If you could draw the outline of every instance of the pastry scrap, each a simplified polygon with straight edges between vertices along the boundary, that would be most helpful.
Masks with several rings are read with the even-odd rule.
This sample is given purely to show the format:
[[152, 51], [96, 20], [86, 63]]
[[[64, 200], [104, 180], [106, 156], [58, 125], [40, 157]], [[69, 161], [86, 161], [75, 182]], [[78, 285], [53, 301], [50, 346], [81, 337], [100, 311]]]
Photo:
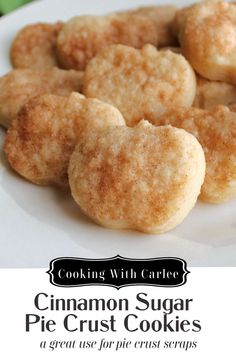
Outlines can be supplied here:
[[171, 125], [175, 127], [184, 129], [195, 136], [199, 141], [202, 146], [205, 153], [206, 163], [206, 175], [204, 183], [202, 187], [200, 198], [204, 201], [211, 203], [222, 203], [236, 196], [236, 113], [230, 111], [228, 107], [218, 106], [208, 111], [195, 108], [184, 108], [177, 110], [171, 110], [165, 113], [159, 120], [154, 123], [157, 125]]
[[143, 119], [150, 120], [155, 120], [167, 109], [174, 106], [191, 106], [195, 97], [196, 89], [196, 82], [195, 75], [190, 65], [182, 55], [175, 54], [171, 51], [159, 51], [151, 45], [146, 45], [140, 50], [122, 45], [113, 45], [103, 50], [94, 58], [90, 62], [87, 66], [85, 72], [83, 90], [85, 95], [89, 97], [97, 97], [103, 101], [114, 105], [120, 110], [124, 117], [128, 126], [133, 126]]
[[145, 17], [128, 14], [114, 14], [116, 15], [104, 16], [81, 16], [73, 18], [65, 24], [59, 34], [57, 41], [57, 50], [59, 61], [64, 68], [72, 68], [78, 70], [84, 70], [88, 62], [102, 49], [112, 44], [123, 44], [138, 48], [141, 48], [144, 44], [149, 43], [156, 45], [158, 41], [156, 27], [153, 21], [148, 19]]
[[58, 34], [62, 27], [63, 23], [59, 22], [54, 24], [39, 23], [26, 26], [18, 33], [12, 45], [10, 53], [12, 63], [15, 68], [27, 68], [39, 70], [43, 70], [58, 66], [58, 63], [56, 55], [56, 41]]
[[142, 7], [132, 10], [127, 11], [127, 13], [131, 14], [144, 16], [151, 20], [155, 23], [158, 37], [158, 46], [160, 47], [169, 46], [173, 46], [177, 44], [176, 39], [172, 32], [172, 23], [175, 16], [176, 11], [176, 7], [173, 5], [163, 5], [161, 6], [154, 6]]
[[73, 151], [76, 144], [86, 130], [101, 129], [114, 125], [125, 125], [123, 118], [117, 109], [109, 105], [94, 99], [87, 99], [83, 96], [77, 93], [72, 93], [69, 98], [61, 97], [53, 95], [45, 95], [33, 98], [23, 107], [18, 116], [7, 133], [4, 149], [8, 160], [12, 168], [25, 178], [33, 183], [43, 185], [55, 184], [61, 186], [68, 186], [67, 169], [70, 156]]
[[11, 125], [12, 120], [16, 118], [19, 111], [29, 99], [38, 95], [47, 94], [53, 94], [61, 96], [69, 96], [72, 91], [82, 91], [82, 84], [83, 72], [75, 71], [73, 70], [67, 71], [54, 68], [53, 69], [38, 71], [27, 69], [15, 69], [4, 76], [0, 78], [0, 125], [1, 125], [7, 128]]
[[205, 79], [201, 77], [197, 77], [197, 87], [196, 96], [194, 101], [193, 106], [204, 109], [209, 109], [214, 107], [218, 105], [225, 105], [231, 108], [236, 102], [236, 86], [224, 82], [216, 81], [212, 81]]
[[170, 127], [155, 127], [143, 120], [135, 128], [121, 127], [110, 128], [100, 132], [91, 131], [83, 136], [71, 157], [69, 167], [69, 181], [73, 197], [85, 214], [99, 224], [109, 228], [128, 229], [133, 229], [148, 233], [160, 233], [170, 230], [182, 221], [193, 207], [199, 194], [205, 173], [205, 162], [203, 150], [195, 137], [183, 130]]
[[225, 2], [206, 1], [195, 5], [188, 11], [185, 19], [180, 26], [179, 35], [180, 42], [183, 53], [197, 72], [204, 77], [213, 80], [217, 80], [227, 82], [232, 84], [236, 84], [236, 38], [235, 34], [236, 30], [236, 5]]

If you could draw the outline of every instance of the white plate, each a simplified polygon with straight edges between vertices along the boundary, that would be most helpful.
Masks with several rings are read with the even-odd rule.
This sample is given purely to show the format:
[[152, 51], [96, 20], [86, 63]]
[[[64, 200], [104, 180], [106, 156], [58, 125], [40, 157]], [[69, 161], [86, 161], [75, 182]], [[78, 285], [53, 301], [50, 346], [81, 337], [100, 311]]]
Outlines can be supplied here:
[[[165, 235], [146, 235], [135, 232], [110, 230], [102, 228], [94, 224], [81, 214], [78, 208], [69, 195], [53, 188], [38, 187], [25, 181], [13, 173], [8, 166], [1, 149], [0, 160], [0, 267], [47, 267], [49, 262], [53, 258], [62, 256], [103, 257], [119, 254], [129, 257], [143, 257], [176, 256], [183, 258], [193, 266], [236, 266], [236, 220], [235, 216], [236, 204], [235, 200], [220, 206], [208, 205], [199, 203], [181, 225]], [[10, 69], [9, 56], [9, 46], [17, 31], [23, 26], [31, 22], [65, 20], [75, 15], [84, 14], [103, 14], [113, 11], [146, 4], [146, 0], [85, 0], [45, 0], [35, 2], [0, 20], [1, 47], [0, 56], [0, 75], [4, 74]], [[4, 131], [0, 129], [0, 145], [2, 145], [4, 137]], [[162, 2], [149, 0], [148, 4], [159, 4]], [[191, 1], [182, 1], [181, 5], [189, 4]]]

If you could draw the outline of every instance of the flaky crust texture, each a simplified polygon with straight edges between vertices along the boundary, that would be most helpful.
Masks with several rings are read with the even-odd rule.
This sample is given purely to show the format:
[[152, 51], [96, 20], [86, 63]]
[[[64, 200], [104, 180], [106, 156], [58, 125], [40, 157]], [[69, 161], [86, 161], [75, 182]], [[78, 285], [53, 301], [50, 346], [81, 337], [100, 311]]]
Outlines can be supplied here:
[[46, 95], [33, 98], [22, 108], [17, 119], [13, 123], [12, 127], [8, 130], [4, 147], [7, 158], [12, 168], [25, 178], [34, 183], [43, 185], [54, 184], [61, 186], [68, 186], [67, 171], [70, 156], [76, 144], [84, 132], [88, 129], [102, 129], [105, 127], [113, 125], [123, 125], [124, 121], [119, 111], [113, 107], [97, 100], [84, 98], [84, 96], [73, 92], [70, 97], [66, 98], [52, 95]]
[[217, 81], [213, 81], [205, 79], [201, 77], [197, 77], [197, 87], [196, 96], [193, 105], [195, 107], [205, 109], [209, 109], [214, 107], [218, 105], [225, 105], [231, 107], [236, 103], [236, 86], [228, 83]]
[[195, 108], [176, 110], [171, 110], [161, 117], [157, 124], [160, 125], [170, 125], [184, 129], [195, 136], [199, 141], [203, 148], [206, 160], [206, 175], [204, 183], [202, 187], [200, 198], [204, 201], [212, 203], [220, 203], [228, 200], [236, 196], [236, 114], [232, 112], [226, 107], [222, 106], [218, 106], [208, 111], [202, 110]]
[[230, 3], [222, 2], [207, 1], [196, 5], [189, 11], [180, 31], [179, 37], [183, 53], [197, 72], [204, 77], [213, 80], [217, 80], [224, 81], [229, 83], [236, 84], [236, 39], [235, 35], [236, 27], [236, 6]]
[[151, 45], [146, 45], [140, 50], [121, 45], [115, 45], [107, 48], [100, 52], [87, 66], [84, 78], [84, 94], [89, 97], [96, 97], [117, 107], [122, 113], [128, 126], [133, 126], [143, 119], [150, 120], [154, 120], [167, 109], [174, 106], [191, 106], [195, 97], [196, 89], [196, 81], [194, 72], [189, 64], [182, 55], [176, 54], [170, 51], [159, 51]]
[[133, 229], [149, 233], [161, 233], [171, 229], [183, 220], [194, 205], [204, 178], [205, 168], [204, 154], [200, 145], [194, 137], [182, 130], [169, 127], [156, 128], [146, 122], [142, 122], [134, 128], [120, 127], [111, 128], [100, 132], [90, 131], [77, 146], [71, 158], [69, 166], [69, 181], [73, 197], [85, 213], [96, 222], [108, 228], [124, 228]]
[[131, 14], [144, 16], [151, 20], [155, 23], [158, 37], [158, 47], [170, 46], [174, 46], [178, 43], [176, 39], [172, 32], [172, 23], [175, 16], [176, 11], [176, 7], [172, 5], [163, 5], [161, 6], [154, 6], [140, 7], [136, 9], [127, 11], [127, 13]]
[[15, 68], [29, 68], [39, 70], [43, 70], [51, 68], [58, 65], [56, 54], [56, 42], [58, 34], [61, 29], [63, 24], [62, 21], [54, 24], [39, 23], [26, 26], [18, 33], [11, 47], [10, 53], [12, 64]]
[[57, 50], [59, 59], [62, 66], [66, 68], [71, 68], [79, 70], [84, 70], [89, 60], [95, 56], [100, 50], [109, 45], [119, 43], [138, 48], [141, 48], [144, 44], [149, 43], [156, 45], [158, 41], [156, 27], [153, 21], [141, 16], [126, 14], [114, 14], [116, 15], [104, 16], [81, 16], [73, 18], [65, 24], [59, 34], [57, 41]]
[[9, 127], [12, 121], [16, 118], [19, 111], [29, 99], [39, 95], [48, 94], [53, 94], [61, 96], [69, 96], [72, 91], [82, 91], [83, 72], [75, 71], [73, 70], [67, 71], [54, 68], [53, 69], [37, 71], [28, 69], [16, 69], [0, 78], [0, 124], [7, 128]]

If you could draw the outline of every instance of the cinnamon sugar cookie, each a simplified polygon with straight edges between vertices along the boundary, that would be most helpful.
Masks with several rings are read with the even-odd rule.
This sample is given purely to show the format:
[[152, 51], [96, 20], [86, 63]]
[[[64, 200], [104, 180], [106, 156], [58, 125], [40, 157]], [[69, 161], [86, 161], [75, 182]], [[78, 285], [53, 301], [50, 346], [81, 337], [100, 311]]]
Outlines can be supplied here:
[[179, 33], [179, 39], [183, 53], [197, 72], [204, 77], [213, 80], [217, 80], [227, 82], [232, 84], [236, 84], [236, 5], [225, 2], [206, 1], [195, 5], [187, 14], [186, 18], [181, 26]]
[[152, 20], [155, 23], [158, 37], [158, 47], [170, 46], [174, 46], [178, 43], [176, 39], [172, 32], [172, 23], [175, 16], [176, 11], [176, 7], [173, 5], [162, 5], [160, 6], [152, 6], [142, 7], [135, 9], [128, 10], [126, 13], [137, 15], [140, 15]]
[[184, 129], [195, 136], [199, 141], [202, 146], [205, 153], [206, 161], [206, 175], [204, 183], [201, 190], [200, 198], [204, 201], [212, 203], [220, 203], [228, 200], [236, 196], [236, 113], [231, 112], [227, 107], [219, 106], [207, 111], [195, 108], [184, 108], [177, 110], [171, 110], [165, 113], [156, 123], [158, 125], [169, 125]]
[[140, 50], [121, 45], [113, 45], [100, 52], [96, 57], [91, 60], [86, 69], [84, 79], [84, 94], [89, 97], [97, 97], [103, 101], [114, 105], [120, 110], [129, 126], [133, 126], [143, 119], [150, 120], [154, 120], [167, 109], [174, 106], [191, 106], [195, 97], [196, 89], [196, 82], [195, 75], [190, 65], [182, 55], [176, 54], [170, 51], [159, 51], [154, 47], [150, 45], [146, 45]]
[[112, 44], [123, 44], [138, 48], [141, 48], [144, 44], [149, 43], [156, 45], [158, 41], [156, 27], [153, 21], [145, 17], [128, 14], [114, 14], [116, 15], [104, 16], [81, 16], [73, 18], [65, 24], [59, 34], [57, 41], [57, 47], [58, 57], [62, 66], [65, 68], [72, 68], [78, 70], [84, 70], [88, 62], [102, 49]]
[[11, 125], [12, 120], [16, 118], [19, 111], [29, 99], [38, 95], [47, 94], [55, 94], [61, 96], [69, 96], [72, 91], [82, 91], [82, 84], [83, 72], [74, 71], [74, 70], [67, 71], [54, 68], [48, 70], [38, 71], [27, 69], [15, 69], [4, 76], [0, 78], [0, 124], [7, 128]]
[[85, 214], [99, 224], [109, 228], [126, 229], [133, 229], [148, 233], [163, 233], [173, 228], [185, 218], [196, 202], [205, 174], [205, 162], [203, 150], [195, 138], [183, 130], [170, 127], [155, 127], [147, 122], [142, 121], [135, 128], [121, 127], [110, 128], [101, 132], [93, 131], [88, 132], [79, 143], [71, 157], [69, 167], [69, 181], [73, 197]]
[[123, 117], [117, 109], [109, 105], [94, 99], [87, 99], [83, 96], [77, 93], [72, 93], [68, 98], [51, 95], [45, 95], [33, 98], [23, 107], [7, 134], [4, 149], [8, 160], [13, 169], [26, 179], [34, 183], [42, 185], [55, 184], [61, 186], [68, 186], [67, 173], [67, 169], [70, 156], [84, 131], [92, 129], [102, 129], [109, 126], [116, 125], [124, 125]]
[[58, 34], [63, 25], [62, 21], [54, 24], [39, 23], [26, 26], [18, 33], [12, 45], [10, 53], [12, 63], [15, 68], [27, 68], [41, 70], [45, 70], [53, 67], [58, 65], [56, 54], [56, 42]]

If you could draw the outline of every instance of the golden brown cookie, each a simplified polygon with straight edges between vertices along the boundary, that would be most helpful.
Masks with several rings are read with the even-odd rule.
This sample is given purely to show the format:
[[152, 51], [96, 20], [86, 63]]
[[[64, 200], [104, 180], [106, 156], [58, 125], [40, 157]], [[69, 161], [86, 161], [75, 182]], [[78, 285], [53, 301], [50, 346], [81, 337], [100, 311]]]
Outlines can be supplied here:
[[176, 7], [173, 5], [163, 5], [161, 6], [152, 6], [142, 7], [134, 9], [127, 11], [127, 13], [131, 14], [144, 16], [149, 19], [150, 19], [155, 23], [158, 37], [158, 47], [170, 46], [174, 46], [178, 43], [172, 31], [172, 23], [175, 16], [176, 11]]
[[65, 24], [59, 34], [57, 41], [58, 57], [62, 66], [65, 68], [71, 68], [79, 70], [84, 70], [88, 62], [102, 49], [112, 44], [116, 44], [120, 43], [134, 47], [141, 48], [144, 44], [149, 43], [157, 46], [157, 36], [156, 27], [153, 21], [144, 17], [127, 14], [115, 14], [117, 15], [103, 16], [81, 16], [73, 18]]
[[68, 186], [67, 173], [67, 169], [70, 156], [81, 136], [86, 130], [101, 129], [113, 125], [121, 125], [125, 124], [122, 116], [117, 109], [109, 105], [94, 99], [87, 99], [83, 96], [77, 93], [72, 93], [68, 98], [51, 95], [45, 95], [33, 98], [23, 107], [17, 118], [13, 123], [12, 127], [8, 130], [4, 148], [7, 158], [12, 168], [25, 178], [33, 183], [42, 185], [55, 184], [61, 186]]
[[72, 91], [82, 91], [82, 86], [83, 72], [75, 71], [73, 70], [67, 71], [54, 68], [48, 70], [38, 71], [27, 69], [15, 69], [4, 76], [0, 78], [0, 125], [1, 125], [7, 128], [11, 125], [12, 120], [16, 118], [19, 111], [29, 99], [38, 95], [47, 94], [55, 94], [61, 96], [69, 96]]
[[133, 126], [143, 119], [150, 120], [154, 120], [167, 109], [174, 106], [191, 106], [195, 97], [196, 89], [196, 82], [195, 75], [191, 67], [184, 57], [169, 51], [159, 51], [154, 47], [150, 45], [146, 45], [140, 50], [121, 45], [113, 45], [100, 52], [96, 57], [91, 60], [86, 69], [84, 79], [84, 94], [89, 97], [96, 97], [117, 107], [122, 113], [128, 126]]
[[173, 109], [165, 113], [156, 124], [161, 125], [169, 125], [184, 129], [195, 136], [199, 141], [202, 146], [205, 153], [206, 161], [206, 175], [204, 183], [202, 187], [200, 198], [204, 201], [211, 203], [220, 203], [228, 200], [236, 196], [236, 113], [231, 112], [227, 107], [219, 106], [208, 111], [195, 108], [184, 108], [177, 110]]
[[179, 33], [179, 39], [183, 53], [196, 71], [202, 76], [211, 80], [216, 80], [236, 84], [236, 25], [236, 6], [226, 2], [221, 2], [207, 1], [195, 5], [187, 14], [186, 18], [181, 26]]
[[57, 37], [59, 32], [62, 27], [63, 23], [59, 22], [54, 24], [39, 23], [26, 26], [18, 33], [12, 45], [10, 53], [12, 63], [15, 68], [27, 68], [39, 70], [45, 70], [59, 65], [56, 56], [56, 43]]
[[113, 127], [101, 132], [91, 131], [87, 133], [79, 143], [71, 157], [69, 167], [69, 181], [73, 197], [85, 214], [99, 224], [109, 228], [126, 229], [133, 229], [148, 233], [163, 233], [173, 228], [185, 218], [196, 202], [205, 174], [205, 162], [203, 150], [195, 138], [183, 130], [170, 127], [155, 127], [147, 122], [142, 121], [135, 128], [121, 127]]

